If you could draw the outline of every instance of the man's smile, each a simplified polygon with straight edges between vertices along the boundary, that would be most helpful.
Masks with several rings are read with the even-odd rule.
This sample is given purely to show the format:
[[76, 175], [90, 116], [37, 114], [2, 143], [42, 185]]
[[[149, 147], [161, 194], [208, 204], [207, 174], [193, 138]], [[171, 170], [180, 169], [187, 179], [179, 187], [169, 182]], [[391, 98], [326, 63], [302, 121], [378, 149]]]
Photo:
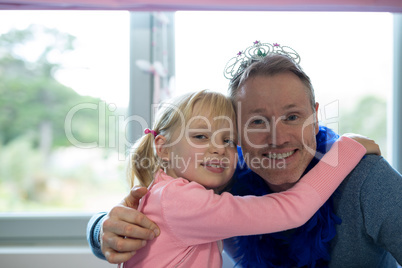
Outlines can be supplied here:
[[290, 151], [282, 153], [276, 152], [271, 152], [265, 153], [262, 155], [270, 159], [283, 159], [287, 158], [295, 153], [296, 150], [291, 150], [293, 151]]

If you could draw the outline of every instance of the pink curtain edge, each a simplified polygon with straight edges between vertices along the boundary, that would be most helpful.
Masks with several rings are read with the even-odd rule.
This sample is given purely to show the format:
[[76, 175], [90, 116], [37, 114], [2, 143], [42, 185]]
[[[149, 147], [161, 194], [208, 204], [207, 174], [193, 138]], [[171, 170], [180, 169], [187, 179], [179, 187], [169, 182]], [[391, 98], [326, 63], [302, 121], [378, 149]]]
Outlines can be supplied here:
[[350, 12], [381, 12], [402, 13], [402, 3], [397, 5], [328, 5], [323, 4], [311, 5], [260, 5], [256, 6], [248, 5], [199, 5], [195, 4], [189, 5], [179, 4], [181, 5], [156, 4], [152, 5], [146, 4], [121, 5], [117, 6], [112, 5], [76, 4], [41, 3], [23, 3], [19, 4], [13, 3], [5, 3], [0, 1], [0, 10], [110, 10], [133, 11], [217, 11], [319, 11]]

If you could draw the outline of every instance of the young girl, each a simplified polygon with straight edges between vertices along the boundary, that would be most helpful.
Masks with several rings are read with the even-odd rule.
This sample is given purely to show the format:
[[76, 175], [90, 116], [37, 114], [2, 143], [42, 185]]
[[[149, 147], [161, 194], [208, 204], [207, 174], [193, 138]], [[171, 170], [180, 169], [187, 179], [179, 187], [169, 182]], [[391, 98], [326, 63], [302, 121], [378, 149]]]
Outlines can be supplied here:
[[221, 267], [222, 239], [242, 235], [249, 235], [282, 231], [300, 226], [308, 220], [330, 196], [365, 153], [366, 149], [359, 143], [347, 137], [341, 137], [319, 163], [292, 188], [287, 191], [267, 195], [260, 197], [251, 196], [239, 197], [225, 192], [221, 195], [215, 194], [214, 190], [226, 186], [235, 171], [237, 161], [235, 112], [230, 101], [222, 94], [204, 91], [184, 96], [160, 110], [152, 130], [146, 129], [145, 134], [134, 147], [129, 168], [132, 187], [136, 179], [143, 185], [149, 187], [149, 192], [142, 198], [138, 209], [158, 225], [161, 231], [160, 235], [151, 241], [128, 261], [122, 267]]

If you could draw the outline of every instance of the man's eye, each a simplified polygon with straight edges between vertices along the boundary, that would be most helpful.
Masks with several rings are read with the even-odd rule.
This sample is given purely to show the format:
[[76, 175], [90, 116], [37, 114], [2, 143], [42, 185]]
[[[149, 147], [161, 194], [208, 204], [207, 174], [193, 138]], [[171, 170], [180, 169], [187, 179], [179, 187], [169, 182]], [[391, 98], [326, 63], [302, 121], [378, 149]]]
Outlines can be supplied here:
[[291, 115], [287, 117], [286, 120], [287, 121], [294, 121], [298, 119], [299, 117], [296, 115]]

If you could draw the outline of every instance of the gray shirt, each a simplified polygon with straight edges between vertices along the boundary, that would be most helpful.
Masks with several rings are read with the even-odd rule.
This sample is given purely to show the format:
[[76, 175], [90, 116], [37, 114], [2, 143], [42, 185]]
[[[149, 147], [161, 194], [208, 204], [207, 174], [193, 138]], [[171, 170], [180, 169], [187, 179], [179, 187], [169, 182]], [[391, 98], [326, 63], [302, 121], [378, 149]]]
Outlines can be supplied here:
[[330, 268], [361, 267], [367, 268], [374, 267], [396, 267], [396, 260], [402, 264], [402, 176], [396, 171], [380, 156], [368, 155], [361, 161], [340, 186], [334, 196], [334, 204], [335, 212], [342, 220], [342, 224], [337, 227], [337, 234], [331, 243], [331, 255]]

